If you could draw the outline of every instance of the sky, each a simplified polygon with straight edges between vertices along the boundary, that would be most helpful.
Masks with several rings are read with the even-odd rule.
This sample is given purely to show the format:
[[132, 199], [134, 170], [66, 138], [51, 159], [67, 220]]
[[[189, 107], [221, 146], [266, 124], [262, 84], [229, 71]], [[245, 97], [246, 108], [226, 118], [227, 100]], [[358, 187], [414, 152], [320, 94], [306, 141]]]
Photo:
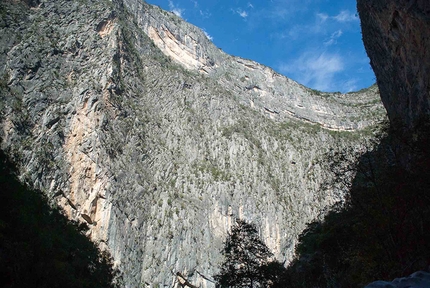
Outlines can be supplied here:
[[308, 87], [322, 91], [333, 92], [339, 91], [343, 93], [354, 91], [368, 87], [376, 82], [374, 74], [370, 66], [362, 41], [360, 25], [355, 0], [216, 0], [148, 0], [145, 2], [159, 6], [163, 9], [172, 12], [205, 31], [208, 38], [226, 53], [259, 62], [292, 79]]

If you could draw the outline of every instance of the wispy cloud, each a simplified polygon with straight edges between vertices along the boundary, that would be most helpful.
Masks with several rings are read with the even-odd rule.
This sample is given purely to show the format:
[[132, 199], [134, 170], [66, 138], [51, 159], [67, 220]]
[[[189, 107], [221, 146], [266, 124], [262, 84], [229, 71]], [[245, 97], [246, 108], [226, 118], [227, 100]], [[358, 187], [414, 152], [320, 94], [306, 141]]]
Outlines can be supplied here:
[[341, 37], [343, 33], [342, 30], [338, 30], [334, 32], [333, 32], [329, 38], [330, 39], [327, 39], [324, 43], [325, 46], [329, 46], [335, 44], [336, 44], [337, 40], [337, 39]]
[[250, 8], [254, 8], [253, 4], [250, 2], [248, 2], [247, 6]]
[[207, 33], [203, 28], [202, 30], [203, 32], [207, 38], [211, 41], [213, 41], [213, 37]]
[[272, 22], [277, 23], [287, 21], [294, 19], [296, 15], [301, 14], [305, 11], [309, 9], [309, 5], [313, 4], [316, 0], [270, 0], [267, 8], [265, 8], [261, 11], [260, 16], [266, 21], [268, 20]]
[[309, 21], [299, 24], [291, 25], [288, 31], [284, 31], [283, 35], [290, 37], [291, 40], [300, 40], [309, 39], [317, 37], [324, 37], [325, 39], [321, 39], [318, 41], [322, 41], [325, 46], [329, 46], [337, 43], [337, 40], [346, 32], [350, 31], [351, 27], [350, 25], [343, 25], [341, 30], [339, 28], [339, 24], [345, 24], [353, 22], [359, 20], [356, 15], [346, 10], [343, 10], [333, 17], [326, 13], [315, 13], [313, 18], [311, 17]]
[[340, 55], [336, 53], [332, 54], [324, 52], [308, 52], [310, 51], [304, 53], [296, 60], [292, 63], [288, 64], [283, 64], [279, 66], [280, 71], [288, 76], [309, 87], [324, 91], [329, 91], [335, 89], [335, 74], [344, 70], [344, 61]]
[[326, 30], [327, 24], [326, 26], [327, 19], [331, 18], [326, 14], [322, 13], [318, 13], [314, 15], [314, 19], [307, 22], [303, 24], [297, 24], [291, 27], [287, 33], [290, 38], [294, 40], [305, 37], [308, 37], [314, 34], [323, 34], [327, 33]]
[[235, 12], [241, 17], [244, 18], [248, 17], [248, 13], [245, 11], [239, 8], [238, 10], [237, 8]]
[[169, 1], [169, 8], [171, 11], [172, 12], [179, 17], [183, 18], [182, 15], [184, 13], [185, 9], [182, 9], [178, 7], [170, 0]]
[[320, 22], [324, 22], [330, 17], [325, 13], [317, 13], [316, 16], [319, 21]]
[[335, 20], [342, 23], [349, 22], [357, 21], [359, 20], [357, 16], [358, 15], [356, 15], [352, 13], [347, 10], [342, 10], [338, 15], [331, 17]]
[[207, 11], [198, 10], [200, 11], [199, 12], [202, 18], [205, 19], [209, 18], [211, 15], [211, 13]]
[[351, 79], [349, 80], [348, 80], [344, 83], [341, 86], [343, 91], [348, 92], [356, 91], [358, 89], [357, 82], [358, 82], [357, 79]]

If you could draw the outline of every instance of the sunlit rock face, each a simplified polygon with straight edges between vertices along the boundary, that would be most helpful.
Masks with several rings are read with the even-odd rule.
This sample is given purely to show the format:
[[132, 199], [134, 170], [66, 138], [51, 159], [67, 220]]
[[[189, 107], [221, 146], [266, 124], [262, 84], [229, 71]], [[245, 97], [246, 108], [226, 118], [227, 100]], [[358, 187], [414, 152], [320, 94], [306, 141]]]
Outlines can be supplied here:
[[[252, 106], [266, 112], [274, 118], [281, 119], [292, 117], [313, 123], [317, 123], [327, 128], [338, 130], [347, 130], [362, 129], [373, 123], [377, 118], [363, 116], [363, 111], [356, 111], [355, 106], [365, 106], [372, 101], [376, 101], [372, 97], [373, 93], [359, 93], [347, 98], [339, 93], [317, 93], [277, 73], [270, 68], [250, 60], [228, 55], [213, 45], [202, 31], [196, 27], [184, 21], [172, 13], [164, 11], [157, 7], [149, 5], [139, 5], [139, 1], [129, 0], [124, 2], [134, 14], [139, 25], [159, 49], [176, 63], [189, 70], [217, 79], [223, 88], [234, 93], [243, 104]], [[369, 105], [367, 113], [381, 113], [379, 105]]]
[[123, 271], [124, 287], [139, 287], [146, 283], [153, 285], [173, 285], [178, 271], [198, 287], [215, 287], [211, 280], [223, 258], [219, 250], [236, 216], [257, 224], [262, 238], [281, 261], [292, 259], [297, 236], [307, 223], [343, 197], [343, 191], [322, 185], [331, 179], [324, 154], [332, 148], [358, 147], [372, 137], [375, 125], [385, 117], [376, 86], [350, 94], [336, 94], [313, 91], [256, 62], [227, 55], [214, 46], [199, 29], [170, 13], [137, 0], [89, 1], [43, 0], [39, 2], [1, 1], [0, 6], [0, 101], [2, 147], [18, 164], [22, 180], [46, 193], [53, 205], [60, 205], [70, 218], [87, 223], [90, 227], [88, 236], [113, 254], [116, 265]]
[[365, 0], [358, 0], [358, 10], [360, 15], [363, 34], [363, 40], [373, 68], [375, 72], [382, 100], [387, 110], [388, 116], [395, 129], [406, 131], [412, 131], [424, 121], [428, 121], [430, 114], [430, 55], [429, 51], [430, 43], [430, 2], [425, 0], [414, 0], [410, 1], [392, 0], [373, 1]]

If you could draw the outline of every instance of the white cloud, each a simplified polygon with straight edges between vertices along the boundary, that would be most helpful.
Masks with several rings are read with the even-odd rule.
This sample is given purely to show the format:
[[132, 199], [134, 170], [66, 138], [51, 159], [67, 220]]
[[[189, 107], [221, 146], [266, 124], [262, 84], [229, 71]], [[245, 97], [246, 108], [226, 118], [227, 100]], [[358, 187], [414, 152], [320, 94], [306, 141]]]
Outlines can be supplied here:
[[176, 8], [172, 10], [173, 13], [179, 17], [183, 18], [182, 17], [182, 14], [184, 10], [185, 9], [183, 9]]
[[330, 18], [327, 14], [321, 13], [317, 13], [315, 16], [314, 21], [309, 21], [297, 24], [296, 24], [289, 29], [287, 35], [293, 40], [301, 39], [309, 37], [310, 35], [321, 34], [325, 34], [328, 26], [326, 22]]
[[[268, 20], [273, 23], [285, 23], [285, 21], [289, 22], [293, 22], [297, 15], [305, 11], [309, 10], [310, 5], [314, 4], [315, 0], [270, 0], [270, 2], [270, 4], [264, 5], [259, 14], [260, 17], [266, 21]], [[262, 2], [269, 2], [269, 1], [259, 1]]]
[[324, 42], [325, 47], [326, 46], [329, 46], [334, 44], [336, 43], [338, 38], [343, 34], [342, 30], [339, 30], [335, 31], [335, 32], [331, 34], [330, 38]]
[[203, 19], [206, 19], [210, 17], [211, 15], [211, 13], [207, 11], [205, 11], [199, 10], [199, 12]]
[[285, 38], [287, 34], [290, 38], [290, 39], [295, 40], [301, 37], [302, 33], [305, 28], [304, 26], [300, 25], [296, 25], [289, 29], [287, 33], [286, 33], [281, 36], [285, 36], [282, 38]]
[[357, 91], [358, 88], [357, 83], [357, 79], [349, 79], [351, 80], [347, 80], [344, 84], [343, 82], [342, 89], [343, 91], [350, 92]]
[[248, 2], [247, 6], [250, 8], [254, 8], [253, 4], [249, 2]]
[[334, 80], [335, 74], [344, 70], [344, 63], [342, 57], [338, 54], [331, 54], [323, 52], [305, 52], [296, 60], [289, 64], [283, 64], [279, 66], [280, 71], [290, 77], [296, 80], [303, 85], [324, 91], [330, 91], [334, 89], [336, 84]]
[[236, 13], [243, 18], [245, 18], [249, 15], [248, 14], [247, 12], [240, 9], [238, 9], [237, 8]]
[[204, 30], [202, 30], [207, 38], [211, 41], [213, 41], [213, 37], [211, 36], [203, 29]]
[[359, 20], [357, 16], [356, 15], [352, 13], [347, 10], [342, 10], [338, 15], [331, 17], [334, 19], [339, 22], [343, 23], [348, 22], [358, 21]]
[[182, 14], [185, 10], [175, 6], [173, 2], [170, 0], [169, 1], [169, 8], [171, 11], [172, 12], [179, 17], [183, 18], [182, 17]]
[[323, 13], [317, 13], [316, 15], [318, 20], [320, 21], [318, 22], [325, 22], [329, 17], [327, 14]]

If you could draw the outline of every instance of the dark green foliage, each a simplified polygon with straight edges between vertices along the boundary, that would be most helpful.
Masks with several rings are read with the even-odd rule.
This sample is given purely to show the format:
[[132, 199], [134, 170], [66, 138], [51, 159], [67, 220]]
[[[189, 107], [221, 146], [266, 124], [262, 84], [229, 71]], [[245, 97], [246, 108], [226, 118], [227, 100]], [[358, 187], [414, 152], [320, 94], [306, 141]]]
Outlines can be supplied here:
[[101, 253], [95, 245], [83, 234], [88, 227], [70, 221], [57, 209], [53, 209], [47, 204], [47, 200], [40, 192], [31, 190], [20, 183], [13, 175], [13, 169], [4, 156], [3, 152], [0, 153], [0, 287], [14, 288], [19, 287], [44, 287], [48, 288], [59, 287], [74, 287], [78, 288], [87, 287], [116, 287], [112, 283], [116, 273], [112, 267], [111, 260], [107, 254]]
[[[397, 277], [406, 276], [417, 270], [427, 269], [430, 263], [430, 140], [430, 129], [423, 128], [416, 132], [418, 140], [400, 139], [392, 132], [384, 139], [376, 150], [367, 153], [362, 156], [359, 163], [349, 167], [357, 170], [346, 204], [341, 207], [337, 207], [327, 214], [323, 220], [311, 223], [299, 238], [300, 242], [296, 249], [298, 258], [289, 266], [287, 275], [289, 283], [295, 287], [360, 287], [375, 280], [391, 280]], [[403, 155], [410, 155], [411, 162], [410, 169], [405, 169], [399, 164], [397, 150], [401, 146]], [[399, 141], [409, 144], [400, 146]], [[337, 163], [340, 168], [344, 163]]]
[[255, 225], [251, 224], [237, 218], [236, 223], [226, 240], [223, 252], [225, 260], [221, 267], [220, 273], [214, 277], [219, 287], [280, 287], [281, 278], [285, 269], [282, 264], [273, 259], [273, 254], [263, 242], [259, 238]]

